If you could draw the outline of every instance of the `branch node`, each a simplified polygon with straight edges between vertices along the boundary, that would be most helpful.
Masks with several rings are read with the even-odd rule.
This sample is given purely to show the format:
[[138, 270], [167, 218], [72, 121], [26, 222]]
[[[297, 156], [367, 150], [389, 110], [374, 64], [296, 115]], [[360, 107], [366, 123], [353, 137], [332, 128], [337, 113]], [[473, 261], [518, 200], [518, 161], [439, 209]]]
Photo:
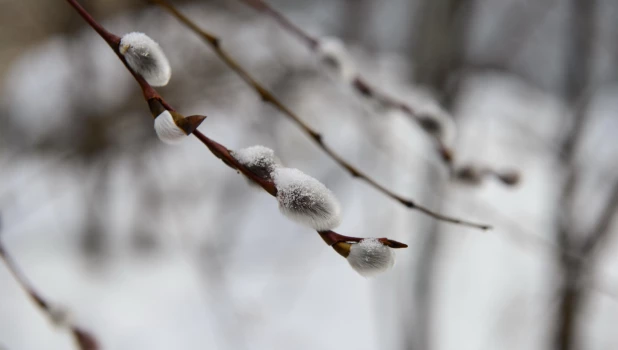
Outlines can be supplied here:
[[359, 93], [360, 93], [364, 96], [369, 97], [373, 96], [374, 94], [370, 87], [362, 80], [358, 77], [356, 77], [353, 81], [353, 85]]
[[415, 209], [417, 206], [413, 201], [404, 199], [400, 199], [400, 202], [405, 206], [408, 208], [413, 209]]
[[310, 134], [313, 139], [318, 143], [322, 145], [323, 143], [323, 136], [319, 133], [314, 131], [310, 131]]

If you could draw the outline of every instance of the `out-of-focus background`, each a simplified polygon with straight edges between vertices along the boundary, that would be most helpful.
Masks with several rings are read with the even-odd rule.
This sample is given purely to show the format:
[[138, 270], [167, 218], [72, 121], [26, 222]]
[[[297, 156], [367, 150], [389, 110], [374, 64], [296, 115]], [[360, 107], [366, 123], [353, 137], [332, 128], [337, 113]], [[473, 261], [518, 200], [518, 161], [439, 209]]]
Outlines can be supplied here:
[[[327, 71], [314, 54], [272, 20], [235, 0], [173, 2], [196, 22], [218, 35], [231, 54], [308, 123], [322, 132], [326, 143], [388, 188], [448, 214], [492, 224], [495, 230], [485, 232], [438, 222], [409, 210], [348, 175], [279, 112], [265, 103], [233, 73], [198, 38], [161, 9], [142, 1], [82, 1], [83, 5], [114, 34], [142, 30], [160, 43], [174, 68], [170, 84], [158, 91], [183, 114], [208, 114], [200, 130], [232, 149], [261, 144], [274, 149], [286, 165], [298, 168], [324, 182], [342, 202], [344, 219], [337, 231], [345, 235], [389, 237], [410, 244], [408, 249], [397, 251], [397, 265], [390, 271], [370, 280], [362, 278], [313, 231], [289, 221], [279, 213], [275, 199], [248, 186], [245, 180], [216, 159], [194, 137], [173, 148], [156, 139], [151, 117], [138, 87], [114, 54], [64, 0], [2, 0], [0, 15], [0, 210], [2, 218], [1, 241], [40, 294], [71, 311], [73, 322], [92, 332], [103, 349], [424, 349], [618, 349], [618, 228], [612, 221], [617, 205], [618, 153], [618, 2], [611, 0], [272, 0], [272, 5], [313, 36], [341, 38], [362, 75], [379, 89], [418, 108], [447, 111], [454, 121], [455, 163], [518, 170], [523, 177], [519, 186], [507, 187], [489, 177], [476, 186], [451, 180], [426, 134], [400, 112], [377, 107]], [[0, 268], [0, 348], [9, 350], [76, 349], [69, 332], [53, 326], [26, 296], [3, 264]]]

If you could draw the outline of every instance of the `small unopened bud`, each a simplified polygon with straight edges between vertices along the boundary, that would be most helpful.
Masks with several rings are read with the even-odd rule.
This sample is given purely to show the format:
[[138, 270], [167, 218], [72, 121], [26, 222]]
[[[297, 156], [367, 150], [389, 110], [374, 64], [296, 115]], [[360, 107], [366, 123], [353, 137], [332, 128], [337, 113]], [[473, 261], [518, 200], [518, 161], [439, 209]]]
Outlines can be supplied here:
[[178, 113], [177, 112], [165, 110], [155, 118], [154, 125], [155, 130], [160, 140], [168, 144], [176, 144], [182, 141], [186, 136], [191, 134], [203, 121], [207, 117], [197, 115], [185, 117]]
[[427, 133], [431, 135], [447, 146], [451, 146], [455, 139], [456, 127], [452, 117], [450, 114], [438, 106], [432, 105], [428, 105], [416, 112], [419, 124], [425, 131]]
[[145, 34], [137, 32], [133, 32], [124, 35], [120, 42], [119, 51], [123, 56], [131, 69], [140, 75], [152, 86], [165, 86], [169, 82], [171, 75], [171, 68], [169, 62], [159, 44]]
[[[392, 249], [377, 238], [366, 238], [357, 243], [343, 243], [345, 244], [349, 244], [349, 253], [346, 257], [351, 267], [361, 275], [367, 277], [374, 276], [391, 268], [395, 262], [395, 255]], [[339, 250], [337, 251], [343, 255]]]
[[324, 37], [319, 39], [316, 49], [316, 52], [321, 63], [325, 65], [330, 71], [335, 72], [343, 81], [350, 82], [357, 76], [357, 71], [353, 61], [350, 56], [344, 44], [340, 39], [333, 37]]
[[438, 137], [440, 137], [443, 133], [443, 127], [442, 125], [437, 119], [430, 115], [420, 115], [419, 118], [419, 122], [422, 128], [427, 132]]
[[510, 186], [514, 186], [518, 184], [520, 180], [521, 176], [520, 175], [517, 171], [509, 170], [511, 171], [505, 171], [499, 172], [496, 174], [499, 179], [505, 184]]
[[469, 185], [477, 185], [481, 183], [483, 176], [483, 171], [477, 167], [471, 165], [463, 166], [455, 171], [455, 178], [461, 182], [465, 183]]
[[318, 231], [323, 231], [333, 229], [341, 223], [340, 204], [332, 192], [316, 179], [303, 173], [299, 169], [283, 168], [276, 168], [271, 175], [274, 181], [277, 191], [277, 196], [280, 212], [292, 220], [304, 225], [308, 226]]
[[258, 176], [264, 179], [271, 180], [271, 174], [276, 168], [280, 166], [280, 160], [275, 155], [273, 150], [269, 148], [259, 145], [257, 145], [231, 152], [232, 155], [236, 160]]

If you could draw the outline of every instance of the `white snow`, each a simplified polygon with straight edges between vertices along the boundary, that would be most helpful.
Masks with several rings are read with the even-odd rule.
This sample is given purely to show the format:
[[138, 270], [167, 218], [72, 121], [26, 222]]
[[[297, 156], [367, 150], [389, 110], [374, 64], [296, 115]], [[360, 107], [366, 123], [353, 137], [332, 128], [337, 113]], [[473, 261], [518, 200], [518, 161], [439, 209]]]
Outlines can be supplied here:
[[184, 140], [185, 137], [187, 136], [184, 131], [177, 126], [170, 112], [166, 110], [156, 117], [154, 123], [154, 127], [157, 134], [160, 140], [168, 144], [177, 144]]
[[333, 229], [341, 223], [340, 204], [332, 192], [316, 179], [303, 173], [299, 169], [285, 168], [276, 168], [272, 175], [277, 191], [277, 197], [279, 204], [280, 211], [286, 216], [292, 220], [320, 231]]
[[125, 58], [130, 67], [136, 72], [140, 74], [151, 86], [165, 86], [169, 82], [171, 75], [171, 68], [168, 60], [159, 44], [145, 34], [138, 32], [133, 32], [124, 35], [121, 40], [119, 51]]
[[392, 249], [384, 245], [375, 238], [365, 238], [361, 242], [351, 245], [350, 253], [347, 259], [351, 267], [361, 275], [367, 277], [375, 276], [393, 267], [395, 260], [395, 255]]

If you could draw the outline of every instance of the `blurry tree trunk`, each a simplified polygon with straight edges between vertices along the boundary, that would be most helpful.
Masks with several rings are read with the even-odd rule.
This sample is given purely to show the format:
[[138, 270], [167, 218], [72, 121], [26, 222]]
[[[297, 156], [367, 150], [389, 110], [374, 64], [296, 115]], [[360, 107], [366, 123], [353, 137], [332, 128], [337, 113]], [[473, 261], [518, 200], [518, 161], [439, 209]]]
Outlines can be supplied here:
[[412, 28], [414, 35], [414, 40], [412, 56], [415, 63], [414, 75], [416, 82], [433, 90], [444, 105], [450, 109], [453, 103], [454, 97], [457, 93], [457, 79], [453, 80], [453, 74], [459, 71], [465, 60], [467, 34], [472, 10], [473, 0], [422, 0], [416, 15], [415, 24]]
[[573, 224], [575, 196], [578, 180], [578, 169], [575, 158], [575, 153], [588, 119], [588, 99], [585, 95], [589, 84], [593, 47], [595, 37], [595, 16], [596, 4], [595, 0], [571, 0], [570, 16], [565, 33], [567, 34], [565, 58], [563, 94], [566, 101], [573, 109], [575, 113], [573, 122], [563, 142], [559, 159], [563, 172], [566, 176], [558, 209], [558, 241], [562, 250], [559, 259], [559, 265], [562, 275], [558, 293], [559, 300], [554, 333], [554, 349], [559, 350], [566, 350], [577, 349], [578, 328], [585, 298], [585, 291], [582, 287], [582, 280], [587, 269], [583, 262], [585, 258]]
[[565, 98], [568, 103], [574, 103], [580, 96], [587, 85], [590, 75], [593, 47], [595, 40], [595, 22], [596, 0], [570, 0], [570, 6], [569, 18], [565, 32], [567, 36], [565, 52], [564, 92], [563, 93]]
[[[468, 26], [471, 19], [473, 0], [423, 0], [418, 9], [413, 30], [415, 35], [412, 56], [415, 63], [414, 77], [416, 82], [433, 90], [438, 99], [447, 109], [452, 110], [459, 92], [459, 79], [453, 79], [464, 64]], [[423, 243], [420, 247], [415, 280], [413, 288], [415, 292], [414, 311], [416, 328], [414, 332], [409, 332], [405, 344], [406, 349], [428, 350], [432, 348], [431, 339], [434, 312], [433, 308], [435, 292], [435, 266], [440, 256], [441, 238], [439, 224], [433, 221], [428, 224]], [[439, 174], [435, 174], [435, 169], [429, 168], [426, 180], [428, 195], [423, 202], [432, 204], [432, 208], [437, 209], [441, 207], [440, 201], [433, 201], [434, 198], [442, 198], [445, 194], [445, 183]]]
[[[433, 346], [431, 342], [434, 311], [433, 307], [434, 303], [435, 289], [436, 262], [440, 259], [442, 240], [439, 223], [434, 220], [423, 220], [424, 225], [418, 225], [422, 230], [418, 233], [424, 236], [422, 243], [417, 251], [418, 257], [416, 264], [416, 276], [413, 287], [415, 294], [414, 310], [416, 326], [414, 332], [406, 332], [410, 338], [406, 339], [406, 349], [430, 350]], [[445, 180], [436, 171], [434, 167], [428, 166], [425, 180], [427, 195], [423, 198], [424, 202], [430, 204], [433, 209], [440, 210], [440, 200], [445, 193]]]

